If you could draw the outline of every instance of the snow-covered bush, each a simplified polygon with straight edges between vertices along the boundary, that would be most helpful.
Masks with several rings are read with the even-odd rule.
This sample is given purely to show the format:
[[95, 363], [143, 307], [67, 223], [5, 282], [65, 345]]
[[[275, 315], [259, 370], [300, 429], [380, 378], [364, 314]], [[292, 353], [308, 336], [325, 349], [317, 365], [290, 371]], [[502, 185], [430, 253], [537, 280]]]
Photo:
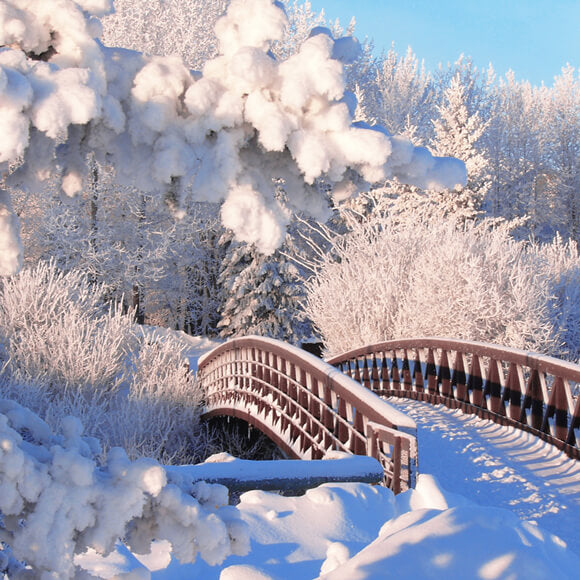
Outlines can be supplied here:
[[199, 433], [197, 429], [202, 402], [202, 392], [197, 387], [188, 362], [183, 353], [184, 347], [170, 336], [158, 337], [144, 335], [140, 347], [132, 357], [134, 367], [130, 375], [128, 395], [117, 399], [108, 420], [110, 445], [122, 445], [135, 457], [154, 457], [166, 463], [191, 463], [204, 451], [200, 449]]
[[63, 421], [63, 435], [54, 435], [46, 423], [28, 410], [11, 401], [0, 400], [0, 541], [9, 546], [9, 551], [0, 551], [1, 571], [15, 578], [26, 571], [36, 578], [73, 578], [80, 572], [74, 557], [91, 548], [101, 554], [108, 554], [121, 537], [135, 553], [149, 553], [153, 539], [166, 539], [171, 543], [173, 555], [183, 562], [193, 562], [198, 554], [210, 564], [220, 563], [230, 554], [246, 555], [249, 548], [247, 529], [236, 509], [228, 505], [227, 489], [219, 485], [197, 484], [190, 496], [169, 481], [164, 468], [151, 458], [131, 462], [122, 448], [116, 448], [110, 452], [105, 466], [97, 467], [98, 441], [82, 436], [83, 428], [78, 419], [70, 417]]
[[561, 355], [573, 361], [580, 361], [580, 256], [578, 250], [578, 245], [573, 239], [565, 243], [558, 234], [551, 244], [535, 244], [533, 248], [542, 264], [542, 268], [547, 271], [550, 278], [555, 307], [553, 312], [554, 322], [559, 330], [562, 343]]
[[7, 372], [18, 381], [45, 385], [50, 388], [63, 390], [85, 388], [92, 390], [116, 390], [122, 377], [125, 361], [134, 339], [132, 319], [115, 306], [106, 306], [104, 299], [106, 291], [105, 286], [92, 284], [87, 275], [79, 271], [60, 272], [54, 262], [40, 262], [35, 267], [23, 270], [19, 275], [3, 279], [0, 297], [0, 342], [3, 346]]
[[131, 313], [124, 314], [118, 307], [105, 306], [103, 285], [91, 284], [87, 276], [76, 271], [61, 273], [52, 262], [42, 263], [13, 277], [4, 279], [0, 300], [0, 343], [4, 380], [0, 385], [0, 396], [9, 397], [38, 413], [55, 429], [59, 429], [65, 417], [71, 414], [81, 419], [88, 433], [101, 439], [105, 453], [113, 446], [123, 446], [132, 459], [145, 456], [168, 462], [191, 459], [200, 453], [196, 437], [201, 395], [195, 384], [181, 345], [175, 340], [140, 331], [133, 323]]
[[[321, 333], [329, 353], [334, 354], [364, 345], [400, 337], [441, 336], [497, 343], [508, 346], [559, 355], [578, 347], [563, 346], [564, 326], [559, 320], [564, 305], [555, 296], [556, 286], [572, 269], [561, 260], [558, 267], [550, 265], [549, 255], [511, 238], [507, 225], [491, 227], [486, 223], [458, 226], [455, 221], [435, 220], [417, 216], [396, 216], [355, 223], [351, 232], [334, 240], [332, 251], [322, 257], [318, 272], [307, 284], [307, 313]], [[577, 316], [567, 309], [567, 329], [577, 328]]]

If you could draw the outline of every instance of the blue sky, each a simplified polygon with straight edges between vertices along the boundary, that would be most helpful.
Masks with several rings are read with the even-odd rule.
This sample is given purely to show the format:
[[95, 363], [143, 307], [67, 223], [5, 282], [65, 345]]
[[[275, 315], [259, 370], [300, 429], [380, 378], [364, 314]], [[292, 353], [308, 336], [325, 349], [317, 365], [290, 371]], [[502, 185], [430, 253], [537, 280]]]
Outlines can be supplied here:
[[310, 0], [312, 8], [317, 14], [322, 8], [330, 20], [338, 18], [343, 26], [347, 26], [353, 15], [356, 19], [355, 35], [362, 40], [365, 36], [374, 39], [376, 48], [388, 50], [394, 41], [397, 53], [404, 54], [409, 45], [420, 60], [424, 60], [428, 70], [435, 70], [440, 62], [444, 64], [455, 62], [461, 53], [471, 57], [477, 68], [486, 69], [490, 61], [499, 76], [503, 76], [509, 69], [513, 70], [518, 80], [528, 80], [535, 85], [544, 84], [551, 86], [555, 77], [566, 63], [580, 69], [580, 0], [314, 0]]

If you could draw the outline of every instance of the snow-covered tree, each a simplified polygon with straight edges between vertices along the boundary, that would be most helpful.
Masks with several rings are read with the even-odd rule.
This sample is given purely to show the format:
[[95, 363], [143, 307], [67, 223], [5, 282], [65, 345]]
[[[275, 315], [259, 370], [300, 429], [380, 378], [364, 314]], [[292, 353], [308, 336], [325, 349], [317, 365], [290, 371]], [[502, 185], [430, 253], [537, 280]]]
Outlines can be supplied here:
[[284, 0], [285, 10], [288, 18], [288, 22], [282, 39], [273, 43], [272, 49], [277, 59], [284, 60], [288, 58], [299, 51], [300, 46], [308, 39], [313, 28], [327, 26], [324, 11], [317, 13], [312, 10], [311, 3], [307, 1], [303, 2], [298, 2], [298, 0]]
[[554, 82], [551, 106], [547, 107], [549, 112], [548, 119], [549, 124], [546, 128], [546, 133], [550, 136], [548, 150], [550, 171], [544, 174], [545, 193], [550, 193], [553, 201], [553, 190], [557, 190], [560, 203], [554, 209], [564, 216], [563, 231], [576, 241], [580, 240], [580, 75], [572, 66], [568, 65], [562, 69], [561, 73]]
[[482, 119], [479, 111], [470, 112], [467, 99], [470, 87], [464, 85], [460, 74], [456, 74], [443, 94], [443, 103], [437, 107], [438, 117], [433, 120], [435, 135], [431, 146], [437, 154], [454, 156], [465, 162], [468, 177], [467, 184], [453, 192], [445, 191], [434, 194], [439, 203], [450, 213], [455, 215], [458, 219], [469, 219], [475, 217], [490, 187], [488, 162], [480, 142], [487, 125]]
[[221, 330], [220, 335], [224, 338], [254, 334], [275, 338], [296, 344], [311, 337], [311, 327], [301, 307], [304, 292], [298, 267], [278, 250], [272, 256], [266, 256], [260, 253], [251, 245], [236, 243], [230, 234], [226, 234], [222, 242], [228, 249], [222, 267], [220, 278], [224, 299], [219, 326]]
[[514, 75], [510, 71], [495, 90], [494, 100], [488, 134], [486, 139], [491, 168], [492, 184], [488, 197], [487, 212], [494, 217], [503, 217], [510, 219], [527, 215], [533, 190], [535, 177], [542, 170], [538, 167], [540, 160], [538, 145], [538, 137], [541, 124], [537, 122], [542, 118], [540, 103], [536, 100], [534, 91], [530, 84], [516, 82]]
[[[578, 303], [577, 286], [579, 261], [575, 249], [560, 245], [532, 248], [512, 238], [506, 226], [492, 228], [484, 222], [477, 226], [471, 221], [459, 226], [456, 221], [413, 214], [403, 219], [401, 215], [352, 223], [352, 232], [335, 238], [332, 248], [323, 256], [317, 274], [307, 282], [306, 311], [320, 333], [329, 352], [337, 354], [364, 344], [404, 337], [434, 335], [484, 341], [556, 355], [577, 356], [577, 333], [579, 318], [568, 305]], [[571, 342], [563, 346], [567, 336]]]
[[[92, 152], [100, 164], [114, 167], [117, 181], [160, 195], [170, 194], [167, 201], [178, 213], [183, 193], [192, 187], [198, 200], [224, 201], [221, 220], [242, 240], [256, 243], [259, 249], [270, 253], [282, 242], [289, 211], [299, 207], [321, 217], [327, 214], [326, 202], [311, 185], [322, 176], [337, 184], [334, 191], [343, 195], [351, 174], [373, 183], [392, 175], [424, 186], [451, 186], [464, 180], [464, 166], [454, 160], [433, 158], [425, 149], [416, 149], [406, 140], [390, 138], [384, 131], [353, 125], [351, 113], [346, 103], [342, 61], [349, 61], [352, 42], [336, 40], [324, 29], [305, 41], [298, 52], [283, 62], [274, 61], [269, 51], [273, 41], [281, 39], [287, 22], [284, 11], [272, 0], [232, 1], [225, 16], [215, 24], [220, 54], [204, 65], [202, 77], [192, 74], [178, 57], [151, 57], [121, 49], [106, 49], [95, 39], [101, 34], [97, 18], [111, 9], [109, 0], [35, 0], [23, 8], [12, 0], [3, 0], [8, 21], [0, 30], [0, 81], [4, 90], [0, 113], [7, 127], [0, 151], [1, 171], [9, 173], [8, 184], [32, 187], [51, 174], [58, 174], [64, 194], [73, 196], [81, 192], [88, 175], [87, 156]], [[2, 272], [12, 272], [20, 268], [21, 258], [16, 222], [7, 194], [2, 194], [1, 230]], [[275, 198], [274, 178], [283, 178], [289, 186], [286, 203]], [[10, 173], [11, 165], [18, 160], [20, 165]]]
[[205, 62], [217, 54], [217, 38], [213, 32], [216, 21], [225, 13], [228, 2], [224, 0], [149, 0], [145, 3], [141, 0], [114, 0], [115, 12], [103, 18], [103, 42], [108, 46], [126, 48], [153, 55], [168, 56], [177, 53], [188, 67], [199, 70]]
[[[434, 97], [434, 91], [431, 76], [427, 73], [423, 62], [419, 63], [418, 59], [409, 46], [405, 56], [400, 56], [392, 47], [377, 67], [374, 82], [365, 92], [364, 106], [367, 111], [372, 111], [372, 116], [378, 123], [382, 124], [393, 134], [403, 134], [410, 124], [428, 132], [428, 122], [431, 117]], [[426, 142], [426, 134], [416, 136], [414, 142]]]

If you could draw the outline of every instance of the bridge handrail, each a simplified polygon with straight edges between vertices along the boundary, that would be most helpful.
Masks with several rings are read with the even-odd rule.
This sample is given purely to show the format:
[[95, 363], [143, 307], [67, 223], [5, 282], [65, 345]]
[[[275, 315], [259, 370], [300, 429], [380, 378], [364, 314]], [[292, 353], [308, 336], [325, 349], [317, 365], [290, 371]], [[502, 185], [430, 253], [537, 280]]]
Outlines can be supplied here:
[[[198, 380], [206, 396], [204, 416], [230, 414], [247, 420], [265, 432], [292, 457], [304, 459], [317, 459], [323, 457], [327, 451], [336, 450], [367, 456], [372, 448], [385, 469], [387, 484], [397, 492], [413, 485], [417, 463], [416, 444], [409, 446], [405, 441], [416, 438], [416, 425], [414, 421], [355, 381], [309, 353], [276, 340], [262, 337], [250, 336], [230, 340], [201, 357], [198, 362]], [[368, 424], [381, 426], [381, 436], [367, 429]], [[397, 449], [402, 449], [397, 465], [393, 464], [393, 452]]]
[[576, 430], [580, 428], [580, 396], [574, 396], [572, 384], [580, 385], [580, 366], [545, 355], [492, 344], [444, 338], [421, 337], [408, 339], [398, 339], [358, 348], [330, 358], [327, 362], [381, 396], [394, 396], [418, 399], [457, 408], [501, 424], [510, 425], [531, 432], [555, 445], [572, 457], [580, 459], [580, 450]]

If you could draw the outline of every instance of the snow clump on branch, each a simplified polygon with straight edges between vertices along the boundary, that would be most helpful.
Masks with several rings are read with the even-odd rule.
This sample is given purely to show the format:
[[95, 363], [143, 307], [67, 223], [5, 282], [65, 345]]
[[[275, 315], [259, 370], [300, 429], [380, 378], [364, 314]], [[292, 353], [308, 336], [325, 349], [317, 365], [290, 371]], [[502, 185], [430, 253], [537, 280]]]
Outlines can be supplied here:
[[[465, 181], [465, 165], [454, 159], [433, 157], [426, 149], [414, 148], [409, 141], [391, 136], [382, 128], [353, 123], [352, 96], [346, 93], [342, 64], [356, 57], [359, 46], [353, 38], [335, 39], [327, 29], [316, 28], [296, 54], [279, 63], [270, 52], [271, 42], [281, 39], [288, 22], [280, 3], [269, 0], [234, 0], [216, 26], [220, 49], [218, 56], [205, 64], [202, 73], [190, 72], [178, 58], [149, 56], [122, 49], [106, 48], [98, 40], [101, 30], [98, 18], [111, 9], [111, 0], [31, 0], [24, 9], [18, 0], [0, 0], [0, 118], [7, 129], [0, 147], [0, 168], [9, 184], [32, 189], [53, 174], [59, 176], [63, 193], [70, 196], [80, 193], [88, 173], [86, 158], [92, 153], [100, 163], [114, 167], [119, 182], [164, 195], [178, 215], [183, 194], [190, 190], [198, 201], [224, 202], [222, 220], [241, 240], [255, 243], [262, 252], [271, 253], [283, 240], [291, 211], [300, 209], [322, 220], [329, 214], [325, 195], [315, 185], [320, 178], [333, 183], [336, 200], [391, 176], [427, 188], [450, 188]], [[1, 247], [11, 249], [0, 263], [3, 273], [15, 273], [21, 262], [15, 227], [0, 227]]]
[[135, 553], [148, 553], [153, 539], [166, 539], [171, 543], [173, 552], [181, 562], [193, 562], [198, 554], [211, 565], [218, 564], [231, 554], [246, 555], [250, 549], [248, 531], [236, 508], [229, 506], [227, 489], [222, 486], [203, 483], [185, 491], [169, 481], [165, 469], [153, 459], [140, 459], [131, 463], [123, 449], [115, 448], [109, 452], [106, 466], [98, 467], [94, 458], [100, 451], [98, 440], [82, 436], [82, 425], [78, 419], [69, 416], [63, 423], [63, 435], [53, 435], [46, 423], [29, 410], [9, 400], [0, 400], [0, 540], [9, 547], [12, 556], [0, 571], [14, 575], [19, 566], [18, 561], [24, 561], [36, 577], [73, 578], [79, 575], [79, 555], [90, 549], [102, 555], [108, 555], [121, 537]]

